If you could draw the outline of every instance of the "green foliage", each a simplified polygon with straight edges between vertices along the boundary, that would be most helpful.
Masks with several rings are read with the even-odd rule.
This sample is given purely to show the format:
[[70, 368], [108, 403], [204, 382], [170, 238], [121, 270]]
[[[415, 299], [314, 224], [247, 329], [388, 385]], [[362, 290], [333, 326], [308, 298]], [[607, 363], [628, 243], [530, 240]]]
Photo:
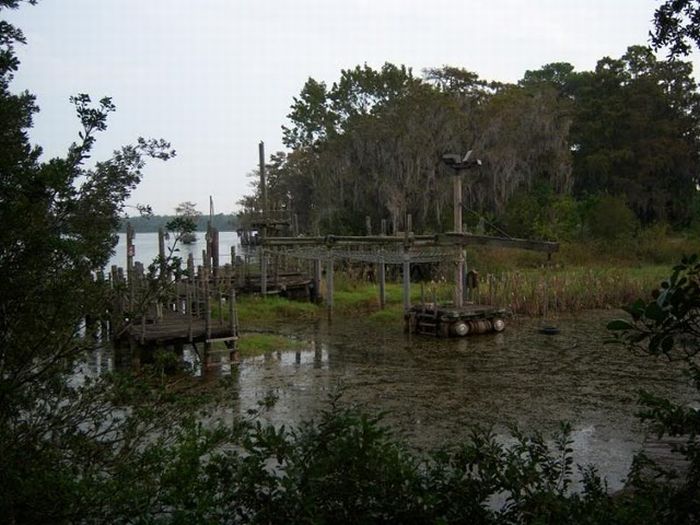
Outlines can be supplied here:
[[[700, 367], [697, 360], [700, 350], [700, 264], [697, 254], [683, 258], [681, 263], [673, 268], [673, 273], [652, 294], [651, 300], [638, 300], [625, 308], [631, 318], [612, 321], [607, 327], [614, 334], [609, 342], [621, 345], [632, 351], [682, 361], [686, 366], [687, 373], [695, 388], [700, 391]], [[700, 415], [695, 408], [678, 404], [647, 392], [642, 392], [640, 400], [643, 409], [640, 415], [660, 437], [664, 435], [679, 436], [683, 438], [683, 442], [676, 451], [688, 460], [688, 471], [678, 480], [674, 480], [673, 474], [643, 457], [638, 458], [631, 477], [634, 486], [654, 501], [655, 510], [667, 523], [691, 523], [700, 514], [700, 444], [698, 437], [700, 430]], [[655, 479], [644, 473], [650, 470], [659, 474]]]
[[624, 239], [630, 239], [637, 228], [637, 221], [635, 216], [622, 198], [604, 194], [597, 198], [587, 211], [583, 219], [589, 233], [594, 238], [610, 241]]
[[671, 58], [690, 54], [693, 44], [700, 45], [700, 25], [698, 21], [700, 17], [700, 4], [695, 0], [665, 0], [656, 10], [654, 14], [654, 28], [650, 37], [655, 49], [668, 47], [668, 53]]

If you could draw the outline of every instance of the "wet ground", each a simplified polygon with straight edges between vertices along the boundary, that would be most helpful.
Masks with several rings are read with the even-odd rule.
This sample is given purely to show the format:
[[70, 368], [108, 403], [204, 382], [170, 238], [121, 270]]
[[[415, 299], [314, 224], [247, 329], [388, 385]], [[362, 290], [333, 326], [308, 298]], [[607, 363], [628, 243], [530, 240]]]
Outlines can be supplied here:
[[507, 441], [507, 424], [516, 424], [527, 430], [539, 430], [546, 433], [556, 430], [561, 420], [572, 423], [576, 464], [593, 463], [607, 476], [611, 489], [620, 488], [634, 452], [643, 443], [643, 431], [634, 414], [640, 388], [690, 403], [693, 399], [691, 387], [677, 366], [645, 356], [635, 356], [618, 346], [604, 345], [606, 321], [620, 315], [614, 312], [596, 312], [557, 321], [560, 333], [551, 337], [538, 333], [539, 321], [511, 321], [505, 332], [459, 339], [436, 339], [424, 336], [405, 336], [399, 327], [390, 326], [370, 332], [361, 320], [338, 321], [305, 327], [280, 325], [275, 330], [304, 340], [308, 346], [300, 351], [276, 352], [241, 362], [238, 375], [242, 411], [253, 407], [270, 392], [280, 398], [267, 417], [271, 422], [293, 424], [314, 415], [338, 386], [344, 388], [343, 400], [387, 413], [386, 418], [411, 444], [423, 450], [464, 438], [475, 425], [491, 426]]

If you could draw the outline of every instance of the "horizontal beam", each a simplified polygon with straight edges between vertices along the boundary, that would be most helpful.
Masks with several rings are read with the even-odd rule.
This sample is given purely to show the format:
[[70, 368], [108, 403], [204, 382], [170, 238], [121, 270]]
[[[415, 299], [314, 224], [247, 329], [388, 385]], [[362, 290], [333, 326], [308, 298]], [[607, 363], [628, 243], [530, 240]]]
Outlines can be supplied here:
[[436, 244], [443, 246], [452, 246], [456, 245], [467, 246], [481, 245], [486, 246], [506, 248], [513, 248], [543, 252], [548, 253], [553, 253], [559, 251], [559, 243], [555, 242], [541, 241], [537, 241], [525, 239], [477, 235], [466, 233], [446, 233], [437, 235]]
[[278, 246], [325, 246], [329, 247], [340, 245], [377, 245], [402, 244], [406, 243], [418, 246], [469, 246], [478, 245], [529, 250], [550, 253], [559, 251], [559, 243], [553, 242], [481, 235], [475, 235], [467, 233], [445, 233], [436, 235], [380, 236], [349, 236], [333, 235], [309, 237], [269, 237], [260, 239], [260, 245], [269, 247]]
[[331, 246], [341, 244], [401, 244], [407, 241], [412, 242], [418, 240], [426, 240], [435, 241], [435, 235], [422, 236], [409, 235], [408, 237], [404, 236], [358, 236], [336, 235], [326, 235], [328, 236], [304, 237], [268, 237], [260, 239], [260, 244], [264, 246], [286, 246], [309, 245], [322, 245]]

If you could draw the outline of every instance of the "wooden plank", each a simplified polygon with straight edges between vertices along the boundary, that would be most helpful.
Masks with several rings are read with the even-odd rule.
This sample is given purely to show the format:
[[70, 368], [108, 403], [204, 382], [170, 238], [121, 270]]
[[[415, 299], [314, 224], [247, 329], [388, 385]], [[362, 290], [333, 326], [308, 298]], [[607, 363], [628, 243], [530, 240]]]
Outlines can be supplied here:
[[[522, 239], [451, 232], [435, 235], [409, 235], [409, 241], [413, 244], [419, 246], [463, 246], [478, 245], [508, 248], [514, 248], [551, 253], [558, 252], [560, 243]], [[368, 244], [372, 245], [393, 244], [403, 244], [407, 240], [402, 236], [330, 236], [304, 237], [278, 237], [265, 239], [260, 242], [267, 246], [314, 246], [348, 244]]]
[[436, 244], [444, 246], [457, 245], [463, 246], [478, 245], [507, 248], [514, 248], [551, 253], [558, 252], [560, 243], [544, 241], [537, 241], [524, 239], [488, 236], [465, 233], [445, 233], [437, 235]]

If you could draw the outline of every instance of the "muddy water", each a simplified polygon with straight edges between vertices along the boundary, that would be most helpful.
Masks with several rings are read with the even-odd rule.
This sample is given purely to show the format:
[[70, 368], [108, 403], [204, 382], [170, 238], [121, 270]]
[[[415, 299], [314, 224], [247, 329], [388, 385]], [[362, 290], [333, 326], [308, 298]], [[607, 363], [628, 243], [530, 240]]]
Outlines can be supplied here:
[[604, 344], [606, 322], [617, 314], [599, 312], [557, 321], [561, 333], [552, 337], [537, 333], [538, 321], [511, 321], [504, 333], [447, 340], [404, 335], [396, 326], [370, 332], [360, 320], [325, 322], [306, 327], [278, 325], [274, 330], [297, 337], [305, 343], [300, 351], [274, 353], [242, 361], [237, 371], [242, 412], [253, 407], [268, 394], [273, 393], [280, 399], [266, 417], [270, 422], [292, 424], [312, 416], [327, 404], [328, 395], [338, 387], [344, 388], [343, 400], [387, 413], [387, 419], [412, 445], [424, 450], [464, 438], [475, 425], [490, 426], [506, 441], [508, 424], [516, 424], [527, 430], [554, 431], [561, 420], [572, 423], [576, 464], [595, 464], [605, 474], [612, 489], [620, 488], [634, 452], [643, 442], [643, 430], [634, 415], [638, 390], [644, 389], [678, 400], [693, 401], [691, 388], [678, 369], [665, 361], [633, 355], [623, 349]]

